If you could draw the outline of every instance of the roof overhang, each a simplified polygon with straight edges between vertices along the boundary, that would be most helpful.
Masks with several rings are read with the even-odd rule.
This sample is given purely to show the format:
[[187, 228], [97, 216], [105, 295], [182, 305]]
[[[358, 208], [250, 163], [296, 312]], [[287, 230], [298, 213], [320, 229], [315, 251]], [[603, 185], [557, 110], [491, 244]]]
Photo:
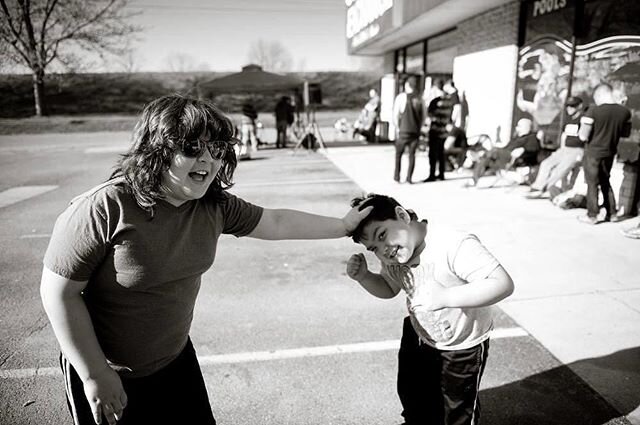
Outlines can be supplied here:
[[513, 2], [513, 0], [447, 0], [402, 25], [391, 29], [352, 49], [350, 55], [382, 55], [387, 52], [406, 46], [455, 27], [458, 23], [499, 6]]

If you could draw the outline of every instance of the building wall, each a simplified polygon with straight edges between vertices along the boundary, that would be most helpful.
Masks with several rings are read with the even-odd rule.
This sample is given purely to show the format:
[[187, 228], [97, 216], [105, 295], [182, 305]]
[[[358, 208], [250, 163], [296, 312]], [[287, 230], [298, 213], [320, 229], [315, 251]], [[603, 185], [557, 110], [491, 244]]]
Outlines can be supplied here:
[[511, 135], [515, 84], [518, 56], [517, 40], [518, 36], [519, 1], [515, 1], [459, 23], [456, 33], [458, 39], [457, 54], [453, 66], [453, 76], [460, 93], [464, 93], [469, 109], [469, 116], [467, 122], [467, 135], [472, 136], [479, 134], [488, 134], [494, 141], [498, 132], [501, 142], [507, 142]]
[[485, 13], [466, 20], [459, 23], [457, 33], [459, 45], [458, 50], [459, 55], [510, 45], [516, 45], [518, 37], [518, 25], [520, 9], [520, 2], [517, 0], [493, 9]]

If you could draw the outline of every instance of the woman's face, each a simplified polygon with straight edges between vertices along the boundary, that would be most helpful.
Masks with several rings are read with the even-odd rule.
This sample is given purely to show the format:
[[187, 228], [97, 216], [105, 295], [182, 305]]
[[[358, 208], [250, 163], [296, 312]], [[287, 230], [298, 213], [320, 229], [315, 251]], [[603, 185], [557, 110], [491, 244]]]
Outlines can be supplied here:
[[[204, 196], [210, 185], [215, 179], [219, 170], [223, 164], [224, 159], [214, 159], [210, 153], [209, 149], [205, 148], [200, 156], [194, 157], [189, 157], [179, 150], [174, 154], [169, 168], [162, 175], [162, 189], [166, 201], [175, 206], [180, 206], [186, 201], [198, 199]], [[199, 141], [206, 143], [211, 143], [209, 133], [207, 132], [200, 135]]]

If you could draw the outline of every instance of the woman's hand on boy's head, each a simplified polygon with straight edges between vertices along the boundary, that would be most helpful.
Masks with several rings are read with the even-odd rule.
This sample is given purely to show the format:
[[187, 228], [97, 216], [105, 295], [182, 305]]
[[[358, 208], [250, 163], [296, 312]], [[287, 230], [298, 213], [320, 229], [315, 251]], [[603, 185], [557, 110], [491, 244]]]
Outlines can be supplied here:
[[347, 263], [347, 275], [354, 280], [359, 282], [365, 278], [368, 270], [367, 263], [364, 254], [360, 253], [359, 254], [355, 254], [350, 257]]
[[365, 208], [361, 210], [357, 206], [352, 208], [348, 212], [342, 219], [345, 229], [346, 235], [350, 235], [358, 226], [362, 220], [368, 216], [371, 211], [373, 207], [371, 206]]

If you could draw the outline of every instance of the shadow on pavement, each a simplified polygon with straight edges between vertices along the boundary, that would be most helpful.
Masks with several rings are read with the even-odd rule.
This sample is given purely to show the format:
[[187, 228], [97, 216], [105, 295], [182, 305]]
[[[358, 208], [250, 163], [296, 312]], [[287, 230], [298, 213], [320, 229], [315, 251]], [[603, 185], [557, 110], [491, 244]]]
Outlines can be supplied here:
[[[586, 369], [609, 375], [613, 379], [634, 380], [640, 384], [640, 346], [635, 348], [619, 351], [607, 356], [582, 360], [568, 365], [563, 365], [509, 384], [481, 391], [482, 414], [481, 422], [496, 425], [574, 425], [629, 424], [627, 420], [622, 418], [637, 408], [640, 403], [640, 394], [625, 393], [626, 400], [618, 400], [625, 407], [620, 413], [610, 405], [585, 382], [571, 370]], [[625, 383], [626, 388], [634, 388], [634, 384]]]

